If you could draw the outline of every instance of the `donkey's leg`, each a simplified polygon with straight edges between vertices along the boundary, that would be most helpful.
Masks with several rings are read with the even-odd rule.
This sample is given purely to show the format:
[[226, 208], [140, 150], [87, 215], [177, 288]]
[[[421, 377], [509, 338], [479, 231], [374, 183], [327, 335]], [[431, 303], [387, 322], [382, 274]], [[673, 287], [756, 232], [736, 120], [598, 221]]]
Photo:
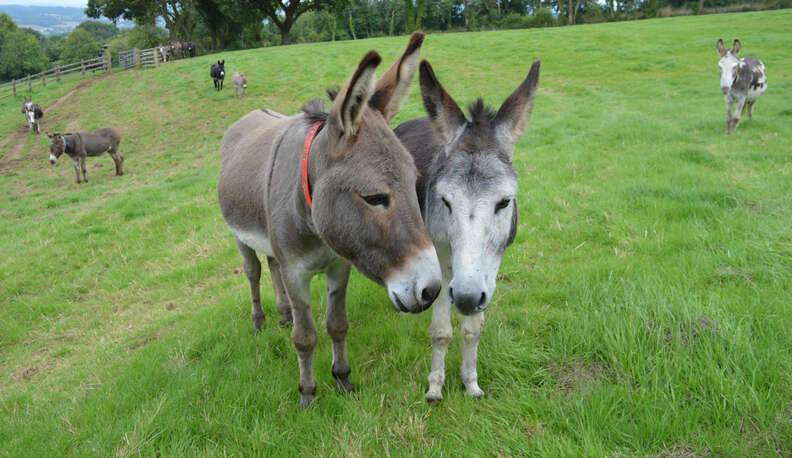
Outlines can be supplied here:
[[756, 101], [746, 102], [747, 107], [748, 117], [750, 119], [752, 119], [752, 109], [755, 102]]
[[739, 101], [736, 107], [734, 115], [732, 118], [732, 132], [734, 132], [739, 124], [743, 113], [745, 108], [745, 103], [746, 103], [745, 99], [741, 99], [743, 100]]
[[254, 325], [254, 332], [259, 332], [265, 319], [265, 315], [262, 309], [260, 298], [260, 284], [261, 264], [254, 250], [236, 238], [237, 247], [244, 260], [244, 269], [249, 282], [252, 300], [251, 313], [251, 319]]
[[112, 159], [114, 161], [116, 173], [116, 176], [122, 175], [123, 173], [121, 169], [121, 164], [119, 156], [115, 153], [109, 150], [108, 154]]
[[484, 312], [469, 316], [463, 316], [461, 324], [462, 348], [462, 354], [461, 377], [466, 389], [466, 394], [478, 398], [482, 396], [484, 392], [478, 387], [477, 366], [477, 349], [480, 339], [484, 322]]
[[299, 389], [301, 397], [300, 406], [307, 407], [313, 400], [316, 389], [316, 384], [312, 369], [312, 360], [313, 352], [317, 342], [317, 333], [311, 313], [310, 296], [310, 274], [295, 266], [282, 265], [281, 272], [281, 277], [291, 304], [294, 321], [294, 325], [291, 333], [299, 361], [300, 375]]
[[326, 272], [327, 292], [327, 308], [326, 329], [332, 341], [333, 360], [332, 367], [332, 374], [336, 380], [338, 392], [350, 392], [355, 390], [349, 379], [351, 371], [346, 352], [346, 337], [349, 326], [346, 310], [346, 293], [350, 270], [349, 264], [340, 263], [333, 266]]
[[426, 395], [427, 402], [432, 403], [438, 402], [443, 399], [442, 392], [445, 376], [445, 359], [447, 351], [452, 335], [452, 330], [450, 316], [451, 304], [448, 295], [448, 285], [444, 277], [441, 292], [432, 308], [432, 320], [429, 331], [432, 347], [432, 367], [428, 378], [429, 384], [429, 389]]
[[79, 159], [75, 158], [76, 159], [72, 159], [73, 163], [73, 166], [76, 174], [77, 182], [79, 185], [81, 183], [80, 168], [80, 163]]
[[293, 321], [290, 302], [286, 293], [281, 276], [280, 265], [274, 257], [269, 257], [268, 255], [267, 259], [271, 277], [276, 297], [276, 304], [280, 317], [279, 325], [286, 326], [292, 324]]
[[727, 100], [726, 103], [726, 135], [729, 135], [731, 132], [732, 114], [731, 116], [733, 104], [731, 101]]
[[88, 182], [87, 177], [86, 158], [84, 155], [80, 157], [80, 164], [82, 172], [83, 178], [83, 182]]

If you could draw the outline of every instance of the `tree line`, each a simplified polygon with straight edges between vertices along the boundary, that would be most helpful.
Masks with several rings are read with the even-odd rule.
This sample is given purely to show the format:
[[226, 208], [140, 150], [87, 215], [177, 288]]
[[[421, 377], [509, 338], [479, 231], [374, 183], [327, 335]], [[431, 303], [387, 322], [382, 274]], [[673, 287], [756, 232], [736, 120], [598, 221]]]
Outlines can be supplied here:
[[190, 41], [198, 44], [199, 51], [228, 50], [297, 43], [356, 39], [407, 34], [418, 29], [429, 31], [467, 31], [571, 25], [585, 23], [638, 19], [651, 17], [709, 12], [768, 9], [792, 7], [792, 0], [88, 0], [86, 14], [92, 18], [125, 19], [134, 21], [134, 28], [124, 29], [94, 20], [85, 21], [69, 34], [45, 36], [30, 28], [19, 28], [7, 14], [0, 14], [0, 80], [5, 81], [41, 71], [54, 65], [96, 57], [105, 45], [115, 55], [119, 50], [152, 47], [173, 40]]

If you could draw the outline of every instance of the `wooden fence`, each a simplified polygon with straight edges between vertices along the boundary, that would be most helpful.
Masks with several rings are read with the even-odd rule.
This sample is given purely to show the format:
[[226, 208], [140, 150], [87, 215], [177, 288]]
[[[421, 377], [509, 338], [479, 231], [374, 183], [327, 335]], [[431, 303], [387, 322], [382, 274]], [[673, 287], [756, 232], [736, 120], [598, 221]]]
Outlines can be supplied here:
[[156, 67], [165, 62], [165, 58], [158, 47], [143, 49], [138, 49], [136, 48], [118, 52], [118, 60], [119, 66], [125, 69], [142, 66], [147, 68]]
[[0, 99], [17, 95], [18, 91], [25, 91], [32, 92], [33, 88], [39, 86], [43, 87], [49, 84], [60, 82], [62, 78], [79, 72], [83, 77], [88, 72], [95, 72], [97, 71], [110, 72], [112, 64], [110, 53], [108, 52], [104, 56], [97, 58], [85, 60], [70, 64], [57, 66], [39, 73], [26, 76], [25, 78], [17, 79], [11, 81], [0, 85]]

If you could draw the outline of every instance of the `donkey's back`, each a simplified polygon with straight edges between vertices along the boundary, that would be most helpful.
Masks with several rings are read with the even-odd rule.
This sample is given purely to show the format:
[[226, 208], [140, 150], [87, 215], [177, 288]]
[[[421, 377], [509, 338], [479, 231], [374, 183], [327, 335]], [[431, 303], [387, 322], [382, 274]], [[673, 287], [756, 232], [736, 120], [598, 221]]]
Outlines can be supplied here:
[[[243, 238], [254, 237], [264, 239], [266, 234], [247, 234], [251, 232], [258, 232], [267, 228], [265, 202], [263, 198], [251, 199], [251, 192], [262, 197], [269, 181], [270, 155], [277, 138], [281, 137], [293, 119], [273, 111], [261, 109], [249, 113], [234, 123], [226, 132], [221, 143], [221, 168], [218, 189], [222, 214], [235, 234]], [[254, 242], [254, 246], [260, 245]], [[266, 252], [270, 250], [259, 250]]]

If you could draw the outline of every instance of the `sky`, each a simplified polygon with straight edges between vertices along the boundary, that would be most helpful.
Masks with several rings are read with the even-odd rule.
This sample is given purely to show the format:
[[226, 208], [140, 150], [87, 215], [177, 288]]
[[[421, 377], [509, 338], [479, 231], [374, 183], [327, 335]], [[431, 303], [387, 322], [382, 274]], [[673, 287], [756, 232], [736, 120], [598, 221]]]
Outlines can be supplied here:
[[59, 6], [80, 7], [84, 8], [87, 4], [87, 0], [0, 0], [0, 5], [9, 5], [42, 6]]

